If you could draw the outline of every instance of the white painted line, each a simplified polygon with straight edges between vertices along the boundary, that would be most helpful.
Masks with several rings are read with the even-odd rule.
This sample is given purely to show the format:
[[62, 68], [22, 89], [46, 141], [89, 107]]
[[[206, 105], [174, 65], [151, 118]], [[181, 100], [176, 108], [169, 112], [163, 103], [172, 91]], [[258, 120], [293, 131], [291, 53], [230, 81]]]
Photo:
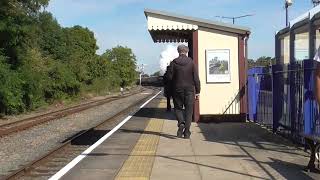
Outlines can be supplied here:
[[151, 98], [142, 105], [141, 104], [140, 109], [144, 107], [146, 105], [152, 100], [156, 97], [162, 92], [160, 90], [156, 95]]
[[[69, 171], [83, 159], [97, 147], [108, 138], [121, 127], [129, 120], [133, 117], [131, 116], [129, 116], [126, 118], [115, 127], [109, 132], [101, 138], [95, 143], [79, 155], [64, 167], [54, 175], [53, 176], [48, 179], [50, 180], [57, 180], [61, 178], [63, 176]], [[152, 100], [158, 96], [161, 92], [161, 91], [156, 94], [156, 95], [152, 97], [142, 105], [141, 105], [139, 109], [141, 109], [142, 108]]]

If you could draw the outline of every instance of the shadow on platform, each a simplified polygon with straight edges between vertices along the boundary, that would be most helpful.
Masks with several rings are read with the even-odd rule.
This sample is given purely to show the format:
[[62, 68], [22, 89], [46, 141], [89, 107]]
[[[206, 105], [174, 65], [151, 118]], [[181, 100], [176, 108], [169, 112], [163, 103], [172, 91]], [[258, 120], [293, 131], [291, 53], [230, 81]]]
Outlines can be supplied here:
[[[263, 171], [268, 175], [267, 179], [277, 179], [270, 169], [265, 167], [270, 167], [281, 175], [287, 179], [313, 179], [312, 176], [320, 177], [316, 174], [304, 172], [304, 165], [307, 165], [309, 156], [304, 153], [293, 144], [286, 140], [252, 123], [234, 123], [208, 124], [199, 123], [198, 125], [206, 141], [224, 144], [230, 146], [230, 147], [241, 151], [254, 163]], [[266, 162], [257, 159], [267, 158]], [[281, 157], [281, 159], [275, 158], [277, 157]], [[262, 177], [254, 177], [258, 179]]]
[[151, 118], [167, 120], [176, 120], [176, 118], [173, 109], [171, 110], [173, 111], [166, 111], [166, 109], [164, 108], [143, 108], [135, 114], [134, 117], [138, 117]]
[[92, 145], [109, 132], [111, 130], [97, 130], [93, 129], [81, 135], [84, 131], [81, 131], [63, 141], [62, 143], [66, 142], [71, 139], [79, 135], [79, 137], [74, 140], [71, 141], [71, 145]]
[[139, 130], [134, 130], [122, 129], [119, 131], [127, 133], [133, 133], [146, 134], [155, 135], [163, 137], [170, 139], [177, 139], [177, 137], [169, 134], [166, 134], [158, 132], [149, 131]]

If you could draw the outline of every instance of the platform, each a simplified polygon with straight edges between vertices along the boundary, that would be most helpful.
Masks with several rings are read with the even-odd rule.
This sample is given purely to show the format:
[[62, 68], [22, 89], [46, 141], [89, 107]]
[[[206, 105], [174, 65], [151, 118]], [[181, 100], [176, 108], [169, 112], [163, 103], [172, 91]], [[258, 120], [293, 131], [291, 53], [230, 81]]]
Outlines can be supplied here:
[[152, 101], [137, 113], [125, 124], [120, 129], [104, 142], [66, 174], [61, 179], [108, 179], [129, 180], [142, 179], [163, 180], [178, 179], [189, 180], [237, 179], [320, 179], [320, 174], [307, 173], [302, 170], [308, 162], [308, 154], [296, 148], [285, 140], [252, 123], [241, 123], [199, 124], [193, 123], [191, 129], [192, 134], [190, 139], [184, 139], [176, 138], [177, 125], [173, 112], [165, 112], [166, 100], [160, 96]]

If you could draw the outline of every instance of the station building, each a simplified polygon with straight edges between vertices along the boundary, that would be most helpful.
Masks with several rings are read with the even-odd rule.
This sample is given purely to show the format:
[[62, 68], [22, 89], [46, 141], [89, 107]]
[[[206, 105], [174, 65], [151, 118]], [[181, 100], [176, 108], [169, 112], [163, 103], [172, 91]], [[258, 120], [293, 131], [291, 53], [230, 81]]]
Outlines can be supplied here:
[[238, 120], [242, 121], [246, 120], [247, 106], [246, 77], [247, 65], [247, 44], [250, 33], [250, 29], [246, 27], [198, 18], [179, 15], [172, 13], [154, 10], [146, 9], [145, 14], [147, 19], [148, 29], [154, 43], [188, 43], [190, 51], [188, 56], [192, 57], [198, 69], [199, 76], [201, 83], [201, 89], [200, 100], [195, 102], [194, 113], [194, 121], [199, 122]]

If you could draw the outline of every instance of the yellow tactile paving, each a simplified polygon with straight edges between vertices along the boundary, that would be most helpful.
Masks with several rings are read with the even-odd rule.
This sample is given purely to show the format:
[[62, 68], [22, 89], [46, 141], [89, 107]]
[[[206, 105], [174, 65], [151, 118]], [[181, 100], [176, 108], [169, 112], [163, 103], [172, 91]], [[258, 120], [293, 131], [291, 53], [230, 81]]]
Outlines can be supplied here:
[[[162, 130], [164, 120], [151, 118], [148, 124], [143, 133], [136, 144], [128, 158], [125, 162], [123, 166], [120, 170], [116, 178], [118, 180], [148, 180], [150, 176], [152, 169], [159, 140], [159, 134]], [[161, 101], [158, 106], [160, 108], [165, 106], [165, 101]]]

